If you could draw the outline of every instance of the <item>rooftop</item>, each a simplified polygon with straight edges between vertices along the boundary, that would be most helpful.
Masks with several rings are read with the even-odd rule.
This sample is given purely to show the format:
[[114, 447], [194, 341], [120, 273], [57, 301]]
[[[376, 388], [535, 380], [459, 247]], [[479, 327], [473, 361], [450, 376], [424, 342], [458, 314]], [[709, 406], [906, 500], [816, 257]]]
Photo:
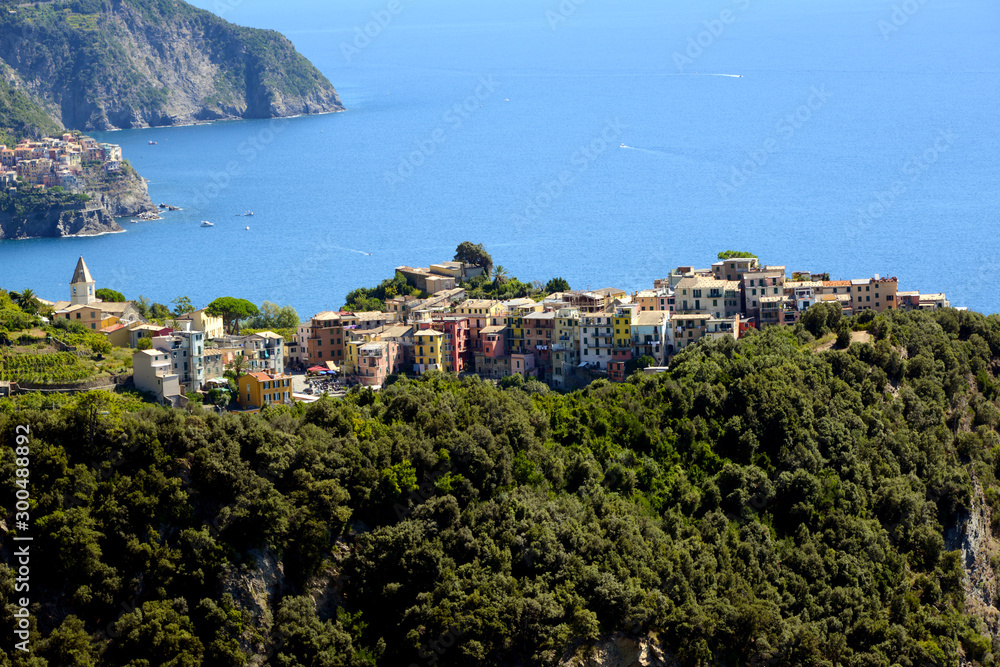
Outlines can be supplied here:
[[658, 326], [669, 319], [669, 313], [666, 311], [643, 311], [638, 313], [635, 323], [636, 326]]

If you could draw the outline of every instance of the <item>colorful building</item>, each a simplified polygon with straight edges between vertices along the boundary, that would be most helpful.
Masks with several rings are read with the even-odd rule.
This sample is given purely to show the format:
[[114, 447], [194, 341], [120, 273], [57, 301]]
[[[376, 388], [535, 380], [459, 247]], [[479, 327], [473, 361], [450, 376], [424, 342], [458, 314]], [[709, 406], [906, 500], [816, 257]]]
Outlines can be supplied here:
[[245, 409], [257, 409], [270, 405], [289, 404], [293, 401], [292, 394], [291, 377], [283, 374], [272, 375], [267, 373], [259, 372], [240, 376], [238, 383], [238, 403]]
[[415, 359], [414, 372], [420, 374], [432, 370], [444, 370], [442, 347], [444, 343], [444, 334], [434, 329], [427, 328], [418, 330], [414, 334], [414, 353]]

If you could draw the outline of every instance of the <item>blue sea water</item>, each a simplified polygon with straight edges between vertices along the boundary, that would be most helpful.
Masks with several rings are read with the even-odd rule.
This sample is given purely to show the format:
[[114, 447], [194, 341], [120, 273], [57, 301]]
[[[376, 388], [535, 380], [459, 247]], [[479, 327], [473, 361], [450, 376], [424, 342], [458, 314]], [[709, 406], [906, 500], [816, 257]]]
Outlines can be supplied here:
[[389, 277], [397, 264], [422, 265], [450, 258], [459, 241], [483, 242], [498, 262], [524, 281], [563, 276], [575, 287], [644, 288], [679, 264], [709, 265], [719, 249], [751, 249], [766, 262], [848, 278], [895, 274], [902, 289], [946, 292], [953, 303], [988, 312], [1000, 311], [1000, 262], [997, 218], [1000, 151], [1000, 6], [993, 0], [836, 0], [826, 3], [750, 0], [481, 0], [320, 1], [200, 0], [195, 3], [239, 24], [280, 30], [335, 83], [347, 112], [277, 121], [245, 121], [101, 134], [116, 144], [148, 180], [152, 199], [184, 207], [158, 223], [124, 224], [126, 233], [91, 238], [0, 241], [0, 287], [31, 287], [48, 299], [65, 298], [77, 255], [84, 255], [99, 285], [164, 302], [186, 294], [199, 306], [222, 294], [294, 305], [303, 317], [342, 305], [348, 290]]

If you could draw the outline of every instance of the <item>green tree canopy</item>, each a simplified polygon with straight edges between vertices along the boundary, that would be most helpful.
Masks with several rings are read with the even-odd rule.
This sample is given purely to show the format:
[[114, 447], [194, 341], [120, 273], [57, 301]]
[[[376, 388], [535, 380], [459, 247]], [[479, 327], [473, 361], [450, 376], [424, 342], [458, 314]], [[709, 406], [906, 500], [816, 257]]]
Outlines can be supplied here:
[[121, 303], [127, 301], [122, 293], [112, 289], [106, 288], [98, 288], [95, 293], [96, 297], [104, 302]]
[[565, 279], [556, 277], [549, 280], [544, 287], [544, 291], [549, 294], [560, 292], [565, 292], [571, 290], [569, 283]]
[[724, 250], [726, 251], [719, 252], [717, 256], [719, 260], [726, 260], [736, 258], [758, 258], [755, 254], [746, 251]]
[[454, 257], [454, 261], [458, 261], [470, 264], [484, 269], [485, 273], [489, 274], [493, 266], [493, 259], [482, 244], [476, 244], [466, 241], [459, 244]]
[[261, 304], [259, 313], [244, 324], [246, 328], [258, 330], [293, 329], [299, 326], [300, 320], [297, 312], [290, 304], [283, 307], [269, 301], [265, 301]]
[[189, 297], [185, 296], [179, 296], [171, 302], [174, 306], [173, 315], [179, 316], [196, 311]]
[[258, 307], [248, 300], [231, 297], [220, 297], [211, 302], [206, 309], [210, 315], [222, 317], [225, 330], [230, 334], [239, 334], [241, 324], [259, 314]]

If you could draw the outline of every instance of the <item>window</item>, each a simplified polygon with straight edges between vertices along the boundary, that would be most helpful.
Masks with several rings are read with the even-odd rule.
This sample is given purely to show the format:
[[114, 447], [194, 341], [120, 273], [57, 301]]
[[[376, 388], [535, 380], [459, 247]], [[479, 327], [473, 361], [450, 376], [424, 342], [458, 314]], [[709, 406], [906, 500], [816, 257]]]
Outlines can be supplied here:
[[867, 296], [865, 300], [868, 301], [870, 301], [870, 296]]

